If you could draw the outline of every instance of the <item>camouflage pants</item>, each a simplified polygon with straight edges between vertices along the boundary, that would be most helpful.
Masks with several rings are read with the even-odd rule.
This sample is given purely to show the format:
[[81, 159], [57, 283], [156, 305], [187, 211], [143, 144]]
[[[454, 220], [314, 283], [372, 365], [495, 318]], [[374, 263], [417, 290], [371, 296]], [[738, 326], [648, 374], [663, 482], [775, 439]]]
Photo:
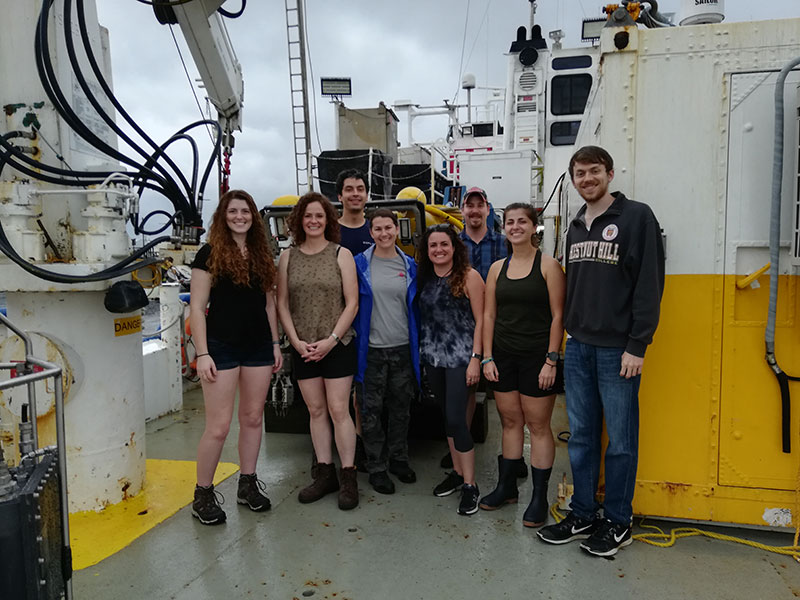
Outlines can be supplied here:
[[[387, 460], [408, 462], [408, 447], [407, 440], [410, 417], [410, 404], [416, 393], [417, 384], [411, 361], [410, 345], [389, 348], [369, 348], [364, 379], [360, 392], [359, 405], [361, 415], [362, 437], [367, 458], [366, 467], [369, 473], [376, 473], [387, 469]], [[384, 430], [384, 413], [386, 417], [386, 430]]]

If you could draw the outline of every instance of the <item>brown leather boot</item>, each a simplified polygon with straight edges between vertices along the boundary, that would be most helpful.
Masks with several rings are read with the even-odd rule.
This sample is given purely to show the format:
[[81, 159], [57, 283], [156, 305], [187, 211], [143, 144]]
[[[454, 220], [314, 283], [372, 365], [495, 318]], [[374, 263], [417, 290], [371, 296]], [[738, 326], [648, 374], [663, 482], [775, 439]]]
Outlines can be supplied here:
[[338, 505], [341, 510], [349, 510], [358, 506], [359, 500], [357, 477], [357, 470], [354, 465], [353, 467], [343, 468], [340, 471], [340, 476], [341, 486], [338, 498]]
[[337, 478], [335, 466], [333, 463], [318, 463], [316, 466], [312, 484], [301, 490], [298, 495], [298, 499], [300, 503], [311, 503], [320, 499], [326, 495], [339, 489], [339, 482]]

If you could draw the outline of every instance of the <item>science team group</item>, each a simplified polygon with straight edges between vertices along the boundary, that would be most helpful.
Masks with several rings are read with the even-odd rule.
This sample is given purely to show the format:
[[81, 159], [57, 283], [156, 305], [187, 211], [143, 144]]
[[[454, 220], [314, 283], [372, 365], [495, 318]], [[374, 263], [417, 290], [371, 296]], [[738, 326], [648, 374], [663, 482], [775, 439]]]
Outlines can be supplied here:
[[[263, 406], [272, 373], [282, 367], [278, 319], [290, 344], [293, 372], [310, 414], [310, 431], [316, 459], [310, 484], [299, 492], [298, 501], [309, 504], [337, 490], [340, 509], [355, 509], [359, 501], [355, 456], [359, 445], [372, 488], [387, 495], [396, 491], [390, 473], [406, 484], [417, 480], [409, 463], [407, 439], [410, 408], [423, 376], [443, 409], [452, 469], [433, 492], [440, 497], [461, 490], [458, 514], [469, 515], [519, 501], [517, 477], [526, 473], [523, 452], [525, 425], [530, 431], [532, 494], [522, 520], [546, 543], [561, 544], [581, 539], [581, 549], [596, 556], [610, 556], [631, 542], [632, 505], [638, 458], [638, 393], [645, 352], [655, 333], [664, 281], [664, 253], [659, 225], [649, 206], [608, 190], [614, 176], [613, 158], [602, 148], [587, 145], [572, 155], [567, 172], [584, 203], [568, 227], [565, 268], [538, 249], [537, 212], [529, 203], [514, 203], [504, 208], [502, 236], [486, 226], [490, 207], [485, 191], [471, 187], [462, 199], [463, 232], [444, 224], [427, 228], [419, 243], [416, 261], [397, 248], [398, 220], [393, 211], [382, 207], [363, 215], [368, 192], [368, 177], [355, 169], [339, 174], [336, 191], [343, 208], [341, 218], [327, 198], [313, 191], [301, 197], [286, 220], [292, 241], [276, 267], [252, 196], [241, 190], [228, 191], [219, 201], [205, 244], [192, 265], [190, 317], [204, 397], [206, 425], [198, 447], [197, 478], [192, 514], [205, 524], [221, 524], [226, 518], [212, 481], [230, 426], [238, 387], [240, 475], [236, 500], [257, 512], [270, 509], [270, 501], [255, 471], [262, 433]], [[493, 392], [503, 430], [496, 489], [481, 498], [475, 476], [474, 446], [469, 427], [475, 407], [475, 390], [483, 374]], [[550, 424], [556, 393], [565, 391], [571, 436], [568, 445], [574, 488], [570, 512], [562, 522], [543, 527], [548, 515], [547, 489], [556, 450]], [[609, 441], [605, 454], [605, 495], [602, 507], [597, 500], [604, 418]], [[356, 423], [351, 417], [349, 400], [355, 379]], [[559, 354], [565, 329], [568, 334], [562, 367]], [[332, 452], [335, 445], [341, 467], [337, 473]]]

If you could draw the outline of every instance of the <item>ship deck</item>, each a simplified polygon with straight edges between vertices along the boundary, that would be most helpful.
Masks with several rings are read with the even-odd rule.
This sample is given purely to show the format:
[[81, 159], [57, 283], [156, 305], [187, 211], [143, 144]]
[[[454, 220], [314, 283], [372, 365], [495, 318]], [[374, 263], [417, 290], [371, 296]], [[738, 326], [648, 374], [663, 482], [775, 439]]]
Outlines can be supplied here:
[[[210, 528], [199, 524], [187, 506], [119, 552], [74, 574], [73, 585], [75, 599], [118, 600], [137, 598], [196, 600], [231, 598], [324, 599], [332, 600], [474, 598], [646, 598], [650, 599], [703, 598], [788, 600], [800, 596], [800, 566], [790, 557], [732, 543], [700, 537], [681, 539], [672, 548], [659, 548], [636, 541], [611, 560], [586, 556], [577, 545], [547, 546], [520, 522], [530, 494], [530, 476], [521, 484], [519, 504], [463, 518], [456, 513], [458, 494], [436, 499], [431, 491], [444, 475], [438, 464], [445, 447], [443, 442], [411, 441], [411, 462], [419, 477], [415, 484], [397, 483], [396, 495], [377, 495], [368, 484], [366, 474], [359, 474], [360, 506], [351, 512], [339, 511], [335, 493], [312, 505], [299, 505], [295, 495], [309, 480], [310, 441], [307, 435], [268, 433], [263, 441], [259, 472], [274, 506], [268, 513], [253, 513], [235, 503], [236, 475], [218, 486], [226, 499], [227, 524]], [[192, 460], [204, 425], [200, 391], [187, 392], [183, 411], [147, 424], [147, 457]], [[476, 446], [478, 482], [484, 494], [494, 486], [500, 429], [495, 409], [491, 405], [488, 441]], [[751, 539], [768, 545], [785, 546], [792, 544], [792, 533], [703, 526], [707, 529]], [[555, 498], [555, 481], [569, 467], [565, 445], [559, 441], [550, 498]], [[222, 461], [237, 462], [235, 424], [223, 451]], [[567, 429], [562, 397], [558, 400], [553, 430]], [[668, 530], [685, 524], [648, 521]], [[642, 532], [637, 517], [634, 533]]]

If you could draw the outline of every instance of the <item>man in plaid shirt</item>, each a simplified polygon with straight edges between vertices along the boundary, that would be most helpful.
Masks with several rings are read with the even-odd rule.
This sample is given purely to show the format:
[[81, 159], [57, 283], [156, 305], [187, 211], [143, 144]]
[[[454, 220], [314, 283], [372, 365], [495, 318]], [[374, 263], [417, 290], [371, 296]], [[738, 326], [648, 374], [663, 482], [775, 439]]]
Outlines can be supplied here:
[[490, 211], [490, 207], [485, 191], [478, 187], [473, 187], [467, 190], [461, 206], [464, 228], [459, 236], [466, 245], [472, 267], [476, 269], [485, 281], [490, 267], [492, 263], [507, 256], [507, 250], [504, 237], [500, 232], [495, 232], [487, 226], [487, 221]]

